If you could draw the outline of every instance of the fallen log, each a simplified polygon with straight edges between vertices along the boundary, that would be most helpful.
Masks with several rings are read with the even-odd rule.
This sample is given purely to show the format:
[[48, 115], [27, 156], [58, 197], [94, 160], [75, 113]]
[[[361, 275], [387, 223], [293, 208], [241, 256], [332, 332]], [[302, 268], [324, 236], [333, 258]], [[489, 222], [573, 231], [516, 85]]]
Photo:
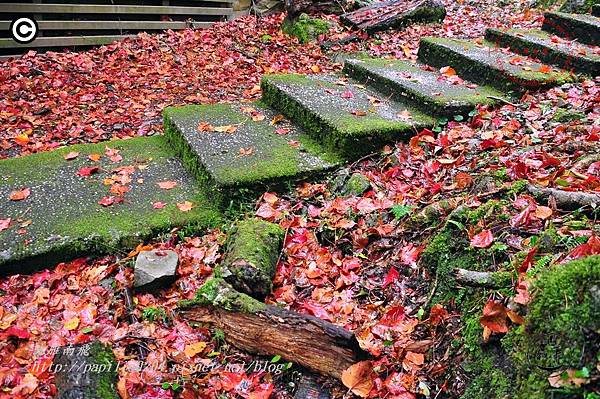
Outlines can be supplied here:
[[513, 274], [509, 272], [480, 272], [458, 268], [454, 270], [454, 277], [455, 281], [461, 284], [474, 287], [481, 287], [497, 289], [511, 287], [513, 284]]
[[270, 294], [279, 254], [285, 232], [280, 226], [258, 219], [247, 219], [237, 223], [237, 224], [228, 241], [223, 263], [215, 271], [215, 276], [223, 278], [237, 290], [258, 299], [262, 299]]
[[440, 22], [444, 19], [446, 14], [444, 6], [442, 2], [438, 0], [388, 0], [390, 1], [377, 2], [361, 8], [355, 11], [341, 15], [340, 19], [344, 24], [367, 31], [368, 33], [372, 33], [393, 28], [401, 27], [416, 22]]
[[568, 211], [576, 210], [582, 208], [588, 207], [594, 210], [600, 206], [600, 193], [595, 193], [576, 191], [569, 191], [553, 188], [544, 188], [529, 184], [527, 186], [527, 191], [539, 200], [544, 200], [546, 201], [553, 197], [557, 208]]
[[182, 302], [178, 312], [185, 320], [210, 324], [224, 331], [227, 341], [241, 350], [260, 355], [279, 355], [283, 358], [321, 374], [340, 379], [343, 371], [360, 360], [368, 358], [368, 354], [362, 350], [353, 334], [345, 329], [315, 317], [298, 313], [260, 302], [245, 294], [237, 292], [224, 279], [214, 278], [203, 285], [197, 293], [194, 300]]

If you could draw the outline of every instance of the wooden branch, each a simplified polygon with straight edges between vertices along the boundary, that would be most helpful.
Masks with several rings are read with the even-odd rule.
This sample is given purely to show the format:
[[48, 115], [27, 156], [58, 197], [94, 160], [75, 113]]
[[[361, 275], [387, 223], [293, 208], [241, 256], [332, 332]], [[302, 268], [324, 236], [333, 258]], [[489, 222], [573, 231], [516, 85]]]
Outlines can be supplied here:
[[509, 272], [480, 272], [458, 268], [454, 270], [454, 277], [457, 282], [464, 285], [476, 287], [495, 288], [497, 289], [511, 287], [513, 284], [513, 274]]
[[224, 280], [212, 279], [201, 288], [195, 301], [184, 303], [178, 314], [185, 320], [210, 324], [224, 331], [227, 342], [244, 351], [261, 355], [279, 355], [287, 360], [298, 364], [316, 372], [339, 379], [343, 371], [353, 364], [369, 356], [363, 351], [352, 333], [331, 323], [312, 316], [301, 314], [274, 306], [264, 304], [234, 290]]
[[527, 186], [527, 190], [535, 197], [542, 200], [548, 200], [552, 197], [555, 201], [557, 208], [568, 211], [575, 210], [580, 208], [589, 207], [593, 210], [600, 206], [600, 193], [595, 193], [576, 191], [569, 191], [553, 188], [544, 188], [529, 184]]

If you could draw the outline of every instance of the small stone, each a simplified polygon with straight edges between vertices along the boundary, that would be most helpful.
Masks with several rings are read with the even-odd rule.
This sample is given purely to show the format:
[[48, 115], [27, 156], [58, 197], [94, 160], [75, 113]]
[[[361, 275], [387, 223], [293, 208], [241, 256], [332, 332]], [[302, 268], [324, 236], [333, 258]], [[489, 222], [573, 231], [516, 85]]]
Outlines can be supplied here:
[[153, 290], [169, 284], [176, 279], [176, 271], [178, 263], [178, 257], [177, 253], [171, 250], [152, 250], [140, 252], [137, 257], [134, 272], [135, 281], [134, 286], [137, 290]]
[[353, 195], [358, 196], [362, 194], [370, 188], [370, 182], [368, 178], [364, 175], [360, 173], [355, 173], [349, 178], [342, 192], [346, 195]]

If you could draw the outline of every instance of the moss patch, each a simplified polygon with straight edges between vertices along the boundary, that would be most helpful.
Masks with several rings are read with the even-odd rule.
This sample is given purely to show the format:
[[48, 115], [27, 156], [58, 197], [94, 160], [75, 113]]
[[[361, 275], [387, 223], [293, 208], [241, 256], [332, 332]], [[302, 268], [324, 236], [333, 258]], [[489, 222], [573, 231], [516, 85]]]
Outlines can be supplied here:
[[222, 265], [215, 270], [215, 275], [223, 278], [239, 291], [261, 299], [271, 293], [273, 279], [279, 254], [284, 236], [284, 230], [278, 225], [254, 218], [238, 222], [230, 235], [225, 256]]
[[329, 25], [326, 21], [316, 18], [312, 18], [306, 14], [302, 14], [295, 20], [285, 19], [282, 24], [282, 31], [289, 35], [297, 37], [301, 44], [316, 40], [319, 35], [327, 33], [329, 30]]
[[600, 338], [597, 333], [600, 329], [600, 256], [592, 256], [565, 264], [559, 264], [541, 273], [534, 286], [533, 297], [524, 327], [514, 333], [514, 345], [512, 355], [517, 372], [517, 398], [543, 399], [550, 396], [553, 392], [559, 394], [561, 398], [581, 398], [586, 391], [585, 386], [581, 388], [567, 386], [557, 390], [549, 385], [548, 378], [553, 371], [580, 370], [586, 366], [593, 374], [600, 355]]
[[[96, 144], [76, 145], [54, 151], [0, 161], [0, 198], [7, 198], [12, 190], [28, 187], [31, 191], [30, 197], [23, 201], [6, 201], [2, 208], [0, 217], [13, 219], [13, 225], [7, 230], [0, 232], [0, 273], [26, 272], [52, 266], [56, 262], [87, 253], [105, 253], [134, 246], [145, 239], [179, 225], [200, 229], [216, 225], [220, 220], [219, 212], [210, 204], [202, 189], [182, 167], [163, 137], [147, 137]], [[114, 177], [120, 167], [133, 167], [123, 202], [105, 208], [97, 203], [104, 197], [110, 195], [110, 185], [104, 185], [104, 179]], [[91, 154], [103, 154], [106, 146], [118, 151], [123, 160], [113, 163], [105, 155], [96, 163], [86, 158]], [[90, 166], [99, 166], [98, 172], [88, 177], [76, 176], [79, 169]], [[178, 185], [170, 190], [159, 189], [157, 182], [173, 181]], [[191, 201], [194, 207], [188, 212], [179, 211], [176, 204]], [[63, 158], [65, 154], [73, 151], [81, 153], [75, 160], [67, 161]], [[167, 205], [161, 209], [152, 208], [154, 202], [163, 202]], [[19, 224], [27, 224], [23, 229]]]
[[216, 277], [209, 280], [197, 291], [194, 299], [180, 302], [179, 307], [183, 309], [195, 306], [213, 306], [222, 308], [230, 311], [252, 313], [260, 312], [266, 308], [265, 304], [245, 294], [240, 293], [234, 289], [226, 281], [221, 278]]

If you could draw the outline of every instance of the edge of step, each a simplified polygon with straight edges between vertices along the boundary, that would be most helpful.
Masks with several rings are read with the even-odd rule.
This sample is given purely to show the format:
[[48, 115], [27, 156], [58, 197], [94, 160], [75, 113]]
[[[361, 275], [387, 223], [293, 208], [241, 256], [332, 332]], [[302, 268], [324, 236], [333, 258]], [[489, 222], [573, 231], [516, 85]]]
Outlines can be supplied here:
[[542, 30], [558, 35], [568, 40], [572, 40], [576, 39], [580, 42], [586, 44], [596, 46], [600, 45], [600, 18], [591, 15], [583, 14], [571, 14], [559, 12], [545, 12], [542, 26]]
[[185, 166], [204, 187], [208, 188], [212, 199], [221, 206], [225, 206], [235, 199], [242, 199], [266, 190], [284, 187], [287, 183], [319, 175], [340, 165], [341, 161], [336, 155], [325, 150], [302, 131], [259, 103], [244, 103], [200, 105], [189, 105], [178, 107], [168, 107], [163, 111], [165, 136], [183, 162]]
[[334, 75], [290, 75], [267, 75], [262, 78], [263, 101], [284, 114], [293, 121], [303, 127], [305, 131], [329, 150], [338, 154], [347, 160], [352, 160], [369, 153], [379, 151], [383, 145], [408, 138], [422, 129], [432, 127], [435, 123], [434, 119], [408, 104], [381, 98], [381, 94], [353, 81], [349, 81]]
[[343, 72], [355, 79], [370, 85], [385, 94], [394, 98], [407, 99], [416, 107], [425, 112], [431, 112], [438, 116], [451, 117], [455, 115], [466, 115], [478, 105], [493, 105], [498, 101], [495, 99], [505, 97], [503, 93], [489, 86], [480, 86], [462, 79], [457, 75], [444, 76], [437, 69], [421, 64], [404, 60], [394, 60], [370, 58], [360, 58], [345, 60]]
[[507, 47], [516, 53], [535, 58], [540, 60], [546, 63], [555, 65], [566, 70], [571, 70], [577, 73], [582, 73], [594, 76], [600, 74], [600, 54], [596, 54], [593, 47], [570, 41], [540, 30], [535, 30], [531, 31], [514, 29], [503, 30], [488, 28], [485, 35], [486, 39], [500, 47]]
[[423, 37], [420, 41], [418, 56], [420, 62], [437, 67], [452, 66], [460, 76], [480, 84], [487, 84], [504, 91], [512, 91], [514, 94], [530, 90], [538, 90], [548, 88], [577, 80], [572, 74], [552, 68], [547, 72], [543, 72], [542, 69], [550, 68], [546, 64], [542, 64], [523, 56], [519, 56], [505, 49], [494, 47], [492, 43], [484, 41], [480, 43], [468, 40], [427, 37]]

